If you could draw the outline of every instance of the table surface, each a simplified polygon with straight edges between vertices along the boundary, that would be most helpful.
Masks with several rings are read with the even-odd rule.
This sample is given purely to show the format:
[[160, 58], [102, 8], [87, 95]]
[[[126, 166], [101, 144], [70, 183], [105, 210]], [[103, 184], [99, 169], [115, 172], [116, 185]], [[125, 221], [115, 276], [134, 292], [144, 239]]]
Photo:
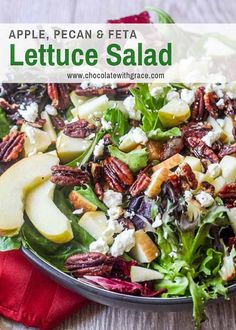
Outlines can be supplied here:
[[[143, 11], [147, 5], [159, 7], [165, 10], [173, 17], [176, 22], [183, 23], [236, 23], [236, 0], [229, 0], [225, 1], [217, 0], [168, 0], [164, 1], [158, 0], [77, 0], [1, 0], [0, 22], [31, 23], [41, 22], [80, 23], [101, 23], [110, 18], [115, 18], [133, 14]], [[186, 330], [193, 329], [191, 312], [167, 313], [149, 313], [130, 311], [123, 309], [116, 309], [92, 303], [83, 308], [73, 315], [60, 326], [56, 330], [91, 330], [126, 330], [134, 328], [137, 330], [142, 330], [146, 328], [148, 330]], [[207, 308], [208, 321], [204, 323], [202, 329], [227, 330], [236, 330], [236, 298], [229, 301], [217, 303], [208, 307]], [[24, 326], [0, 318], [0, 330], [21, 330], [26, 329]]]

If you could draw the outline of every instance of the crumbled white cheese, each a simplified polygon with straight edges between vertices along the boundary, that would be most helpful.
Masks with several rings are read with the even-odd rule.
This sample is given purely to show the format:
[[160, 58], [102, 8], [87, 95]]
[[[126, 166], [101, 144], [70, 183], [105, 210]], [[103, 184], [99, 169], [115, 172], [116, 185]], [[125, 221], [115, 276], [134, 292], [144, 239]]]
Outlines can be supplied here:
[[74, 216], [75, 215], [79, 215], [84, 213], [84, 209], [82, 208], [80, 208], [73, 211]]
[[105, 254], [109, 251], [109, 247], [107, 243], [103, 238], [99, 238], [98, 240], [91, 243], [89, 247], [90, 252], [99, 252]]
[[136, 120], [140, 120], [141, 118], [141, 114], [139, 110], [135, 110], [135, 99], [134, 97], [130, 95], [131, 96], [126, 97], [124, 101], [123, 100], [123, 104], [128, 114], [129, 118]]
[[219, 107], [221, 107], [225, 105], [223, 97], [222, 99], [221, 97], [217, 103], [216, 101], [216, 106]]
[[161, 215], [158, 213], [155, 218], [155, 220], [152, 224], [152, 227], [155, 228], [156, 228], [162, 225], [163, 221], [162, 223]]
[[133, 229], [127, 229], [129, 230], [125, 230], [115, 237], [114, 243], [113, 244], [110, 249], [112, 256], [117, 257], [124, 254], [124, 252], [129, 252], [135, 244], [135, 238], [134, 234], [135, 230]]
[[213, 163], [209, 165], [207, 171], [207, 172], [206, 175], [207, 173], [210, 177], [214, 178], [218, 177], [221, 173], [221, 168], [219, 164], [217, 163]]
[[122, 204], [122, 197], [123, 197], [121, 193], [113, 191], [114, 190], [106, 190], [104, 194], [103, 201], [108, 208], [119, 206]]
[[195, 196], [196, 200], [200, 203], [202, 207], [207, 207], [211, 206], [214, 202], [214, 200], [212, 196], [208, 193], [204, 191], [202, 191]]
[[190, 190], [186, 190], [184, 193], [184, 198], [186, 202], [189, 202], [192, 198], [192, 192]]
[[18, 110], [19, 113], [26, 121], [31, 122], [35, 122], [35, 121], [38, 116], [38, 104], [35, 102], [34, 102], [27, 106], [26, 105], [26, 110]]
[[102, 138], [95, 147], [94, 150], [94, 152], [93, 153], [95, 158], [101, 157], [103, 155], [104, 151], [104, 141]]
[[173, 258], [177, 258], [177, 253], [174, 251], [173, 251], [168, 254], [168, 255]]
[[101, 88], [105, 86], [108, 86], [113, 89], [117, 88], [117, 84], [113, 83], [98, 83], [97, 81], [97, 83], [85, 81], [81, 83], [80, 86], [82, 89], [93, 88]]
[[220, 137], [220, 132], [218, 131], [211, 131], [207, 133], [202, 139], [202, 140], [207, 146], [212, 147], [212, 144], [217, 141]]
[[124, 217], [126, 218], [130, 218], [131, 219], [135, 216], [135, 212], [133, 211], [129, 212], [131, 211], [126, 210], [124, 213]]
[[151, 96], [155, 97], [162, 93], [163, 91], [163, 87], [158, 86], [152, 87], [154, 86], [150, 86], [149, 88]]
[[107, 226], [106, 230], [102, 233], [102, 237], [104, 241], [105, 241], [109, 244], [111, 244], [113, 242], [113, 238], [114, 234], [120, 233], [122, 232], [124, 228], [123, 227], [117, 220], [109, 219], [107, 222]]
[[49, 115], [56, 116], [58, 112], [57, 113], [57, 109], [53, 106], [49, 104], [45, 106], [45, 110]]
[[236, 95], [234, 94], [230, 91], [229, 91], [225, 93], [227, 94], [226, 95], [231, 99], [232, 99], [236, 98]]
[[123, 208], [119, 206], [116, 206], [109, 208], [107, 212], [108, 215], [110, 219], [115, 220], [117, 220], [123, 213]]
[[5, 92], [4, 88], [2, 84], [0, 84], [0, 97], [2, 97], [3, 96]]
[[137, 128], [132, 128], [128, 133], [120, 138], [120, 142], [121, 142], [127, 139], [130, 140], [134, 141], [134, 143], [141, 144], [145, 145], [147, 143], [148, 139], [145, 133], [140, 127], [135, 127]]
[[187, 103], [189, 105], [191, 105], [193, 102], [195, 98], [195, 92], [193, 90], [183, 89], [182, 88], [181, 95], [181, 99]]
[[166, 98], [168, 102], [174, 99], [179, 99], [179, 93], [175, 91], [171, 91], [167, 93]]
[[216, 119], [217, 122], [221, 128], [223, 128], [225, 123], [224, 119]]
[[101, 118], [101, 124], [103, 129], [108, 130], [112, 129], [112, 123], [107, 121], [103, 118]]

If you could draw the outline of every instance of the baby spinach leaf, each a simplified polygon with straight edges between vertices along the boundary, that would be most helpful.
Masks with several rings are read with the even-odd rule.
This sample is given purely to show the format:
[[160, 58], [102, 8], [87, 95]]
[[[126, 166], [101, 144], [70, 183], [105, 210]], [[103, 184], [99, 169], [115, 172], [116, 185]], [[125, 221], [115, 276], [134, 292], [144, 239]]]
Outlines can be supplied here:
[[85, 185], [83, 186], [75, 186], [74, 189], [77, 192], [93, 204], [95, 205], [100, 209], [105, 212], [107, 211], [107, 208], [104, 203], [101, 202], [97, 197], [90, 186], [89, 185]]
[[130, 126], [128, 122], [128, 118], [121, 110], [116, 107], [114, 108], [109, 108], [105, 111], [104, 115], [104, 119], [112, 124], [112, 128], [111, 132], [112, 136], [112, 140], [117, 144], [119, 143], [119, 138], [124, 135], [129, 131], [130, 127]]
[[166, 131], [163, 131], [159, 128], [156, 129], [151, 131], [148, 133], [148, 137], [153, 140], [163, 140], [161, 141], [167, 140], [172, 137], [176, 137], [181, 136], [181, 132], [179, 128], [178, 127], [174, 127]]

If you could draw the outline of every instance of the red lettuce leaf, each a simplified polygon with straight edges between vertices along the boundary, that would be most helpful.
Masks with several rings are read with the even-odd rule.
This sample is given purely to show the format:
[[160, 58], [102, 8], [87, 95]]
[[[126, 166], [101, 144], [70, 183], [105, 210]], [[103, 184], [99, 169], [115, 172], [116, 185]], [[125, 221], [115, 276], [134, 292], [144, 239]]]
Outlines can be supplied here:
[[112, 20], [108, 20], [108, 23], [115, 24], [123, 23], [128, 24], [145, 24], [151, 23], [150, 20], [150, 16], [148, 12], [146, 11], [143, 12], [139, 14], [125, 17], [118, 19]]
[[135, 295], [140, 295], [146, 297], [160, 296], [162, 293], [166, 291], [166, 289], [160, 289], [156, 291], [154, 291], [148, 288], [147, 285], [142, 286], [142, 285], [137, 283], [133, 283], [126, 281], [114, 278], [106, 278], [98, 276], [84, 276], [84, 277], [92, 282], [97, 284], [107, 290], [112, 291], [119, 293]]

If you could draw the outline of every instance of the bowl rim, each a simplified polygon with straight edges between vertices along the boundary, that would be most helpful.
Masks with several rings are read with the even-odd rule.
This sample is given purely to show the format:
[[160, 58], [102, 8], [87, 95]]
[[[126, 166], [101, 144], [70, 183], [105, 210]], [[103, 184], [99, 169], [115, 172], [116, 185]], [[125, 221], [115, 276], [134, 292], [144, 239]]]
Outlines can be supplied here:
[[[56, 281], [60, 279], [60, 283], [63, 285], [62, 283], [70, 285], [70, 288], [72, 291], [71, 286], [73, 285], [82, 289], [80, 290], [87, 290], [94, 294], [98, 294], [102, 297], [112, 299], [123, 302], [124, 300], [128, 303], [159, 305], [170, 305], [168, 306], [179, 304], [191, 304], [193, 299], [189, 296], [183, 297], [170, 297], [166, 298], [158, 297], [147, 297], [137, 296], [120, 293], [109, 291], [85, 279], [81, 278], [77, 279], [62, 271], [56, 267], [52, 265], [46, 260], [30, 248], [22, 247], [21, 250], [26, 257], [28, 259], [41, 269], [50, 275]], [[229, 296], [236, 293], [236, 283], [235, 283], [228, 286], [228, 294]], [[224, 296], [220, 296], [216, 300], [221, 298]], [[80, 293], [83, 295], [83, 292]]]

